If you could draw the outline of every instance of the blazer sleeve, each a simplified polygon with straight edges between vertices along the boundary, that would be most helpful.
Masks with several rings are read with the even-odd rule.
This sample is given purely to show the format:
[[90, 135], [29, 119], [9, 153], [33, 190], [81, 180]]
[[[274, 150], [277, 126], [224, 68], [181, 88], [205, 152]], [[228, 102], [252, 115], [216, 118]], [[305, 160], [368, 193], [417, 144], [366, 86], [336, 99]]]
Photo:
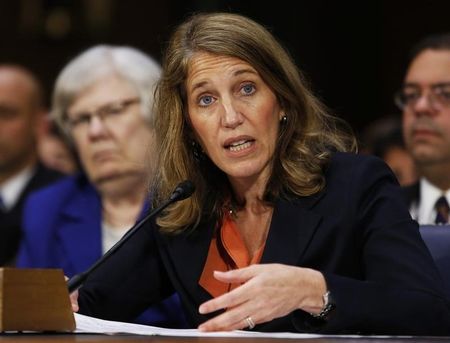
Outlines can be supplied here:
[[158, 303], [173, 294], [174, 290], [168, 278], [159, 254], [155, 236], [155, 226], [148, 225], [135, 233], [121, 248], [90, 275], [79, 292], [79, 299], [80, 313], [109, 320], [124, 321], [130, 321], [150, 306]]
[[366, 334], [395, 334], [436, 335], [449, 334], [450, 330], [449, 304], [444, 295], [443, 284], [432, 258], [420, 236], [417, 223], [411, 219], [394, 175], [381, 160], [373, 158], [364, 158], [363, 163], [349, 164], [346, 194], [350, 194], [349, 212], [355, 219], [351, 224], [355, 236], [359, 237], [359, 246], [346, 248], [351, 249], [361, 249], [363, 275], [361, 279], [339, 274], [331, 271], [323, 270], [328, 288], [333, 296], [336, 307], [328, 321], [321, 329], [325, 332], [360, 332]]

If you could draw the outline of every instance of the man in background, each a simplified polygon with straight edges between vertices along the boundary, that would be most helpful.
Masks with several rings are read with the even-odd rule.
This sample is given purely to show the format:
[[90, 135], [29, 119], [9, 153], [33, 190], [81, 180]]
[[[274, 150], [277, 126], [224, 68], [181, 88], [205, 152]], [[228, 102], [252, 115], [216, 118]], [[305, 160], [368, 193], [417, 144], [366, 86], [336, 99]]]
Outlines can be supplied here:
[[45, 167], [39, 162], [37, 154], [37, 142], [40, 132], [43, 128], [45, 117], [42, 89], [39, 83], [31, 73], [22, 67], [13, 65], [0, 65], [0, 266], [13, 265], [21, 237], [21, 219], [23, 203], [28, 193], [47, 184], [59, 178], [61, 174]]
[[420, 224], [447, 224], [449, 219], [450, 181], [450, 33], [426, 37], [412, 51], [410, 63], [404, 81], [402, 88], [396, 95], [396, 103], [403, 111], [403, 130], [406, 145], [414, 160], [420, 176], [420, 181], [409, 187], [404, 188], [411, 214]]
[[394, 115], [388, 115], [380, 118], [370, 123], [363, 131], [360, 138], [359, 151], [364, 154], [372, 154], [381, 158], [387, 163], [396, 176], [398, 181], [401, 186], [408, 186], [417, 182], [418, 178], [415, 164], [410, 153], [407, 149], [404, 142], [402, 131], [402, 122], [400, 116]]

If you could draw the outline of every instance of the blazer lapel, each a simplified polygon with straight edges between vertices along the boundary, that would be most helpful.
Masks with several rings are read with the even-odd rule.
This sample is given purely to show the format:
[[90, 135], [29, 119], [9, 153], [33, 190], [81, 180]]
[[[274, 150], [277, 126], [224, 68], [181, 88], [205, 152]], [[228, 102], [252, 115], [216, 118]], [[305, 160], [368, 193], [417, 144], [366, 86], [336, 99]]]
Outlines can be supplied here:
[[307, 248], [312, 237], [323, 216], [314, 213], [310, 208], [323, 196], [324, 192], [313, 196], [301, 198], [295, 201], [280, 200], [276, 203], [264, 251], [261, 259], [261, 263], [279, 263], [291, 265], [298, 265], [301, 259], [303, 254]]
[[183, 281], [183, 287], [185, 287], [188, 293], [193, 293], [200, 297], [201, 301], [205, 301], [211, 298], [211, 295], [198, 284], [207, 256], [215, 225], [215, 221], [208, 221], [200, 224], [200, 226], [191, 232], [184, 232], [174, 237], [167, 236], [163, 236], [169, 250], [175, 270], [175, 274], [179, 275], [179, 279]]
[[[280, 200], [276, 203], [268, 236], [261, 263], [281, 263], [293, 265], [297, 265], [308, 245], [317, 227], [321, 220], [322, 216], [315, 213], [309, 209], [324, 195], [320, 193], [316, 195], [299, 199], [293, 202], [284, 200]], [[197, 300], [201, 302], [211, 299], [211, 295], [198, 284], [207, 256], [210, 244], [216, 223], [212, 221], [203, 222], [194, 232], [171, 236], [161, 235], [168, 248], [169, 254], [178, 279], [183, 281], [183, 287], [187, 290], [187, 294], [196, 294]]]
[[62, 214], [64, 226], [59, 231], [59, 236], [65, 256], [66, 263], [73, 268], [73, 273], [78, 273], [84, 271], [101, 256], [101, 209], [100, 200], [94, 189], [86, 185], [89, 189], [85, 191], [76, 193], [74, 197], [69, 201]]

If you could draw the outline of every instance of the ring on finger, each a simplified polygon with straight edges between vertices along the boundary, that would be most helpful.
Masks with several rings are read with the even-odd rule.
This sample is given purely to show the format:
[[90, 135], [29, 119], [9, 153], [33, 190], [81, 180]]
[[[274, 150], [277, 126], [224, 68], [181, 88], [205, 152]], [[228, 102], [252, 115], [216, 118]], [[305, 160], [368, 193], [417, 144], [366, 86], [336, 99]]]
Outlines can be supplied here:
[[254, 328], [255, 327], [255, 323], [254, 322], [250, 316], [249, 316], [245, 318], [246, 323], [248, 327], [249, 330], [250, 328], [250, 330]]

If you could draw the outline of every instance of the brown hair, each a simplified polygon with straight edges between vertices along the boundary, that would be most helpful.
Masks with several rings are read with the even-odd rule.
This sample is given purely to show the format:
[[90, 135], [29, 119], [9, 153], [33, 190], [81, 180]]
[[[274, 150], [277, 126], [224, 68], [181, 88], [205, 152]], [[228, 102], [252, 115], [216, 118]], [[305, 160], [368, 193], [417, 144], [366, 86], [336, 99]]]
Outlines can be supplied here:
[[280, 131], [273, 162], [273, 169], [265, 193], [264, 200], [270, 202], [279, 197], [306, 196], [319, 192], [324, 186], [323, 168], [333, 151], [356, 151], [356, 145], [354, 137], [340, 128], [340, 120], [329, 115], [323, 105], [310, 91], [303, 77], [286, 51], [264, 27], [250, 19], [240, 15], [224, 13], [195, 14], [176, 29], [169, 43], [163, 63], [163, 74], [157, 87], [155, 97], [155, 126], [158, 146], [160, 150], [158, 165], [156, 169], [154, 207], [167, 197], [178, 182], [187, 179], [193, 181], [197, 190], [190, 199], [172, 205], [158, 220], [161, 229], [167, 232], [176, 232], [190, 227], [194, 228], [201, 220], [211, 217], [220, 218], [225, 201], [233, 197], [226, 175], [206, 157], [200, 160], [196, 159], [192, 151], [193, 133], [188, 121], [185, 86], [190, 60], [194, 53], [203, 52], [239, 58], [252, 66], [276, 95], [281, 107], [288, 117], [288, 124], [280, 126]]

